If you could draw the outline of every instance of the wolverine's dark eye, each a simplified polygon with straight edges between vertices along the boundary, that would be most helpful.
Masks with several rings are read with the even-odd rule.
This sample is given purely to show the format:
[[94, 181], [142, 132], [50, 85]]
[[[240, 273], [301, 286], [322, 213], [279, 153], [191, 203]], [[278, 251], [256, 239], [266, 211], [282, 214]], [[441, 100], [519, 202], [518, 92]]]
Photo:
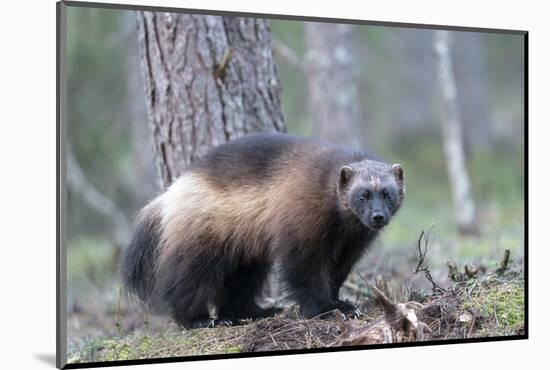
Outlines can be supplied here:
[[391, 195], [387, 189], [385, 189], [382, 191], [384, 198], [391, 200]]
[[364, 202], [365, 201], [365, 197], [364, 196], [360, 196], [359, 199], [360, 202]]

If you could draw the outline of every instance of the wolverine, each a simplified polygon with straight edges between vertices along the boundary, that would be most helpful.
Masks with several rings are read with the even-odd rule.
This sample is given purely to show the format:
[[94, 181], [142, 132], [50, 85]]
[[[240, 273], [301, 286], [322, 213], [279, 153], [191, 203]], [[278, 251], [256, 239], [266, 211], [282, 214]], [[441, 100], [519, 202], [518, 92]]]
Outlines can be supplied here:
[[141, 210], [136, 219], [133, 237], [122, 258], [122, 274], [124, 285], [150, 307], [169, 313], [178, 324], [186, 328], [202, 327], [273, 315], [277, 308], [263, 308], [256, 302], [269, 273], [277, 266], [276, 275], [287, 297], [297, 303], [303, 316], [312, 317], [337, 309], [347, 315], [354, 315], [357, 311], [353, 304], [339, 299], [339, 290], [354, 265], [400, 207], [405, 193], [403, 168], [398, 164], [390, 165], [365, 152], [338, 147], [313, 139], [281, 134], [256, 134], [237, 139], [216, 147], [192, 164], [170, 187]]

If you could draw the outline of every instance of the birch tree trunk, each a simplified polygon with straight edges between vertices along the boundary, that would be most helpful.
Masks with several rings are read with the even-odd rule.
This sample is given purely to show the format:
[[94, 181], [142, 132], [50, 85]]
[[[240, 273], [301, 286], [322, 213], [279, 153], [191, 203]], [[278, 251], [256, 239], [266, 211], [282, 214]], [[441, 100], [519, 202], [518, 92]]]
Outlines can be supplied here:
[[356, 133], [356, 129], [361, 123], [358, 95], [357, 82], [358, 74], [353, 42], [353, 26], [344, 24], [332, 24], [307, 22], [305, 26], [305, 32], [307, 49], [306, 58], [306, 68], [308, 76], [309, 104], [314, 122], [314, 130], [315, 134], [336, 144], [351, 146], [359, 146], [360, 142]]
[[448, 31], [436, 31], [434, 46], [438, 59], [438, 73], [443, 99], [443, 145], [449, 179], [452, 192], [456, 219], [459, 231], [463, 233], [475, 233], [477, 229], [475, 222], [475, 210], [468, 173], [466, 168], [461, 127], [461, 121], [452, 62], [450, 54], [450, 35]]
[[148, 12], [139, 11], [137, 15], [138, 32], [150, 127], [152, 131], [156, 158], [156, 165], [160, 186], [163, 190], [178, 177], [189, 164], [207, 152], [209, 148], [244, 135], [265, 131], [285, 131], [280, 99], [280, 85], [273, 58], [269, 25], [266, 20], [247, 18]]

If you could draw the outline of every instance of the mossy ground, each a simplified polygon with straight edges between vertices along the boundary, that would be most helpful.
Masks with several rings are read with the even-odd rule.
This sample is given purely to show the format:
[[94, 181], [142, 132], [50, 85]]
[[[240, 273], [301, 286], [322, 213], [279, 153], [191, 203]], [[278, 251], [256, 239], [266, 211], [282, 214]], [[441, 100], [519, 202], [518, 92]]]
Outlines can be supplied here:
[[237, 353], [241, 352], [240, 342], [243, 335], [251, 329], [245, 325], [232, 327], [220, 327], [208, 329], [182, 330], [174, 326], [161, 332], [137, 332], [124, 336], [115, 336], [107, 338], [97, 338], [86, 343], [80, 347], [76, 347], [68, 352], [68, 363], [113, 361], [152, 358], [162, 358], [180, 356], [188, 356]]
[[[243, 352], [314, 348], [333, 345], [339, 338], [338, 327], [334, 320], [305, 320], [298, 317], [295, 308], [292, 307], [276, 317], [248, 322], [238, 326], [203, 329], [185, 330], [172, 325], [165, 329], [140, 329], [126, 335], [114, 335], [110, 337], [97, 338], [74, 346], [68, 351], [68, 362], [73, 363], [109, 361], [239, 353]], [[418, 317], [429, 325], [433, 333], [430, 339], [435, 340], [506, 336], [524, 334], [524, 278], [522, 272], [510, 271], [503, 275], [492, 273], [476, 279], [471, 279], [457, 283], [444, 294], [429, 296], [421, 295], [425, 308]], [[381, 316], [381, 309], [372, 299], [367, 298], [361, 307], [365, 315], [358, 320], [357, 325], [366, 325]], [[364, 297], [371, 297], [366, 292]]]
[[[476, 337], [501, 336], [520, 334], [524, 332], [525, 314], [524, 287], [524, 278], [519, 276], [512, 279], [504, 277], [493, 276], [481, 283], [476, 280], [471, 281], [464, 289], [470, 291], [469, 295], [462, 300], [460, 305], [460, 309], [479, 315], [481, 321], [479, 329], [474, 332]], [[475, 288], [478, 284], [482, 284], [479, 288]]]

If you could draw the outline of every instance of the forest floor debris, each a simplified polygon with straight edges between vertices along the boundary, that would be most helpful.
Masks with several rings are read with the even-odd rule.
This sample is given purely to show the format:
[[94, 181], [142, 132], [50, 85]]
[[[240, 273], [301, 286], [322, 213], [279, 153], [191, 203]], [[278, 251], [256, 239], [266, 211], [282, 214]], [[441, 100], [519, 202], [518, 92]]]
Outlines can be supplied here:
[[[437, 340], [520, 335], [524, 333], [524, 296], [525, 290], [523, 269], [513, 262], [507, 261], [505, 266], [501, 264], [498, 269], [484, 273], [468, 274], [468, 269], [447, 289], [437, 289], [430, 295], [412, 290], [406, 298], [401, 292], [390, 289], [385, 281], [381, 280], [375, 282], [376, 288], [369, 287], [366, 281], [355, 283], [353, 288], [363, 290], [366, 297], [359, 306], [364, 314], [359, 318], [342, 321], [337, 312], [328, 318], [303, 319], [299, 317], [296, 306], [287, 307], [282, 313], [274, 317], [244, 322], [238, 326], [188, 330], [179, 329], [175, 324], [161, 330], [147, 326], [134, 330], [131, 334], [92, 339], [69, 348], [68, 359], [70, 363], [97, 361], [109, 361], [165, 357], [304, 349], [408, 341]], [[408, 330], [392, 332], [392, 325], [380, 294], [396, 307], [401, 303], [401, 321], [407, 316]]]

